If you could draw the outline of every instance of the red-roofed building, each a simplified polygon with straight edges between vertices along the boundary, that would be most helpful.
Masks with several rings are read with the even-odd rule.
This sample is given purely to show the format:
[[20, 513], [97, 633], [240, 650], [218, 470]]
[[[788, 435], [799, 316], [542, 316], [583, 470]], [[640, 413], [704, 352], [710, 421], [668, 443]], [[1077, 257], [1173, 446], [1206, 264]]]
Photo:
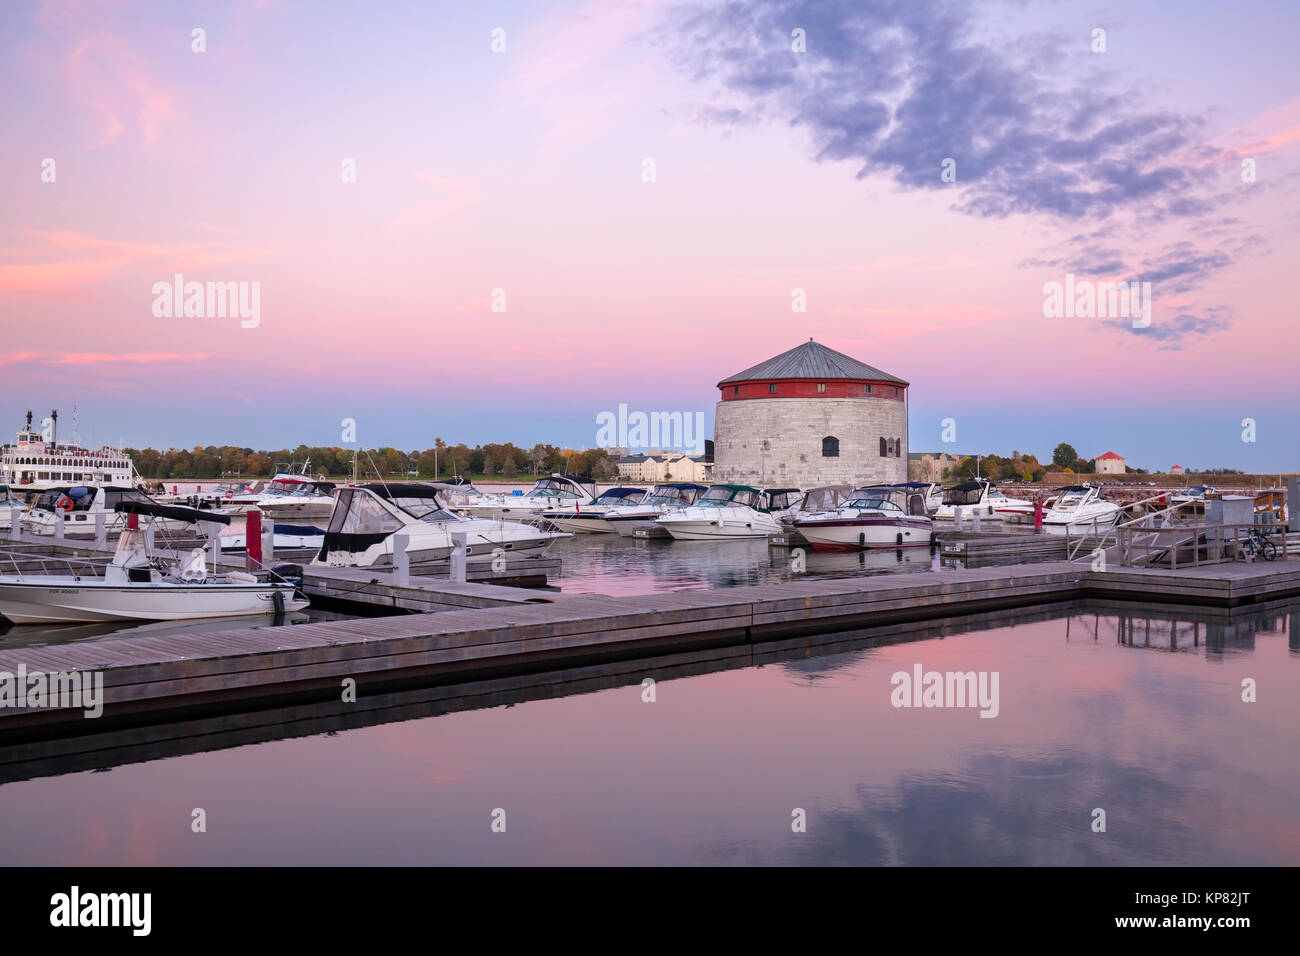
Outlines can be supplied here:
[[1122, 475], [1126, 473], [1126, 467], [1125, 458], [1109, 450], [1095, 459], [1097, 474], [1118, 474]]
[[1179, 464], [1174, 464], [1170, 469], [1170, 475], [1184, 475], [1184, 468]]

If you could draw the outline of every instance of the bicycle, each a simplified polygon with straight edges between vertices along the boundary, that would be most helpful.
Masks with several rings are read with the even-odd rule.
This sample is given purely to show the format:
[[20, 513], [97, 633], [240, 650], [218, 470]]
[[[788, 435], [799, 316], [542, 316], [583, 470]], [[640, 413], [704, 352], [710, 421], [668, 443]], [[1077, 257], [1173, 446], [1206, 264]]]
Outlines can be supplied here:
[[1252, 530], [1245, 541], [1239, 546], [1237, 556], [1238, 560], [1247, 561], [1253, 561], [1257, 557], [1261, 556], [1267, 561], [1273, 561], [1276, 556], [1276, 546], [1267, 536], [1262, 530]]

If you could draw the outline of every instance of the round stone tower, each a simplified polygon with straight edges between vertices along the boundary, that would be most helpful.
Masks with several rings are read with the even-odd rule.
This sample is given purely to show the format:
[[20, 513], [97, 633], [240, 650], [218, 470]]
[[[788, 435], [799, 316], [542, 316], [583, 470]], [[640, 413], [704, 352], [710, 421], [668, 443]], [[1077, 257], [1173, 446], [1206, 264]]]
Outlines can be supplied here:
[[715, 481], [766, 487], [795, 487], [804, 489], [831, 484], [861, 485], [907, 481], [907, 389], [909, 383], [811, 340], [718, 383], [721, 393], [715, 416]]

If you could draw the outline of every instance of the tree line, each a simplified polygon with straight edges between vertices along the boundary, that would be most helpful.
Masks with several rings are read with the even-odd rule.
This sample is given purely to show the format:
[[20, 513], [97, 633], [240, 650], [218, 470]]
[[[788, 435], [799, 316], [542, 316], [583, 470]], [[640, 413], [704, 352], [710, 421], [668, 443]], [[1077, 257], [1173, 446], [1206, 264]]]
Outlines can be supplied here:
[[310, 460], [309, 472], [333, 477], [352, 476], [356, 456], [359, 477], [416, 477], [427, 480], [437, 480], [459, 475], [478, 477], [551, 474], [556, 471], [608, 479], [617, 473], [615, 461], [605, 449], [574, 450], [541, 443], [523, 449], [510, 443], [492, 443], [470, 447], [463, 443], [450, 446], [439, 437], [432, 448], [408, 450], [386, 447], [358, 450], [347, 448], [300, 445], [293, 449], [258, 450], [234, 446], [196, 446], [192, 449], [126, 449], [142, 478], [177, 480], [266, 477], [281, 469], [298, 468]]

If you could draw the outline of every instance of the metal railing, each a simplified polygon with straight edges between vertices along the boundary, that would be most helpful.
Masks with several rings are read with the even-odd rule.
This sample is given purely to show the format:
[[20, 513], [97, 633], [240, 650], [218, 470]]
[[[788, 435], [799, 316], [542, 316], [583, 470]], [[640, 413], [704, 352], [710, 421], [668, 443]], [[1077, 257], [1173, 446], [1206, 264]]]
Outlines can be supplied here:
[[51, 566], [65, 568], [64, 575], [79, 581], [82, 577], [102, 577], [102, 572], [111, 562], [111, 558], [94, 559], [86, 557], [65, 557], [0, 550], [0, 562], [5, 566], [12, 564], [14, 574], [21, 582], [24, 578], [24, 570], [19, 562], [28, 565], [28, 573], [37, 573], [29, 566], [39, 563], [41, 575], [54, 576], [50, 570]]
[[[1148, 548], [1143, 558], [1168, 553], [1171, 570], [1179, 568], [1179, 553], [1190, 549], [1190, 563], [1192, 567], [1243, 560], [1254, 561], [1256, 556], [1246, 547], [1247, 542], [1262, 529], [1259, 524], [1174, 524], [1159, 528], [1121, 528], [1118, 539], [1121, 566], [1133, 566], [1135, 547], [1142, 546]], [[1300, 535], [1280, 527], [1265, 534], [1276, 546], [1280, 558], [1285, 559], [1293, 547], [1300, 546]], [[1150, 542], [1134, 542], [1138, 534], [1154, 539]], [[1189, 562], [1185, 559], [1182, 566], [1187, 567]]]

